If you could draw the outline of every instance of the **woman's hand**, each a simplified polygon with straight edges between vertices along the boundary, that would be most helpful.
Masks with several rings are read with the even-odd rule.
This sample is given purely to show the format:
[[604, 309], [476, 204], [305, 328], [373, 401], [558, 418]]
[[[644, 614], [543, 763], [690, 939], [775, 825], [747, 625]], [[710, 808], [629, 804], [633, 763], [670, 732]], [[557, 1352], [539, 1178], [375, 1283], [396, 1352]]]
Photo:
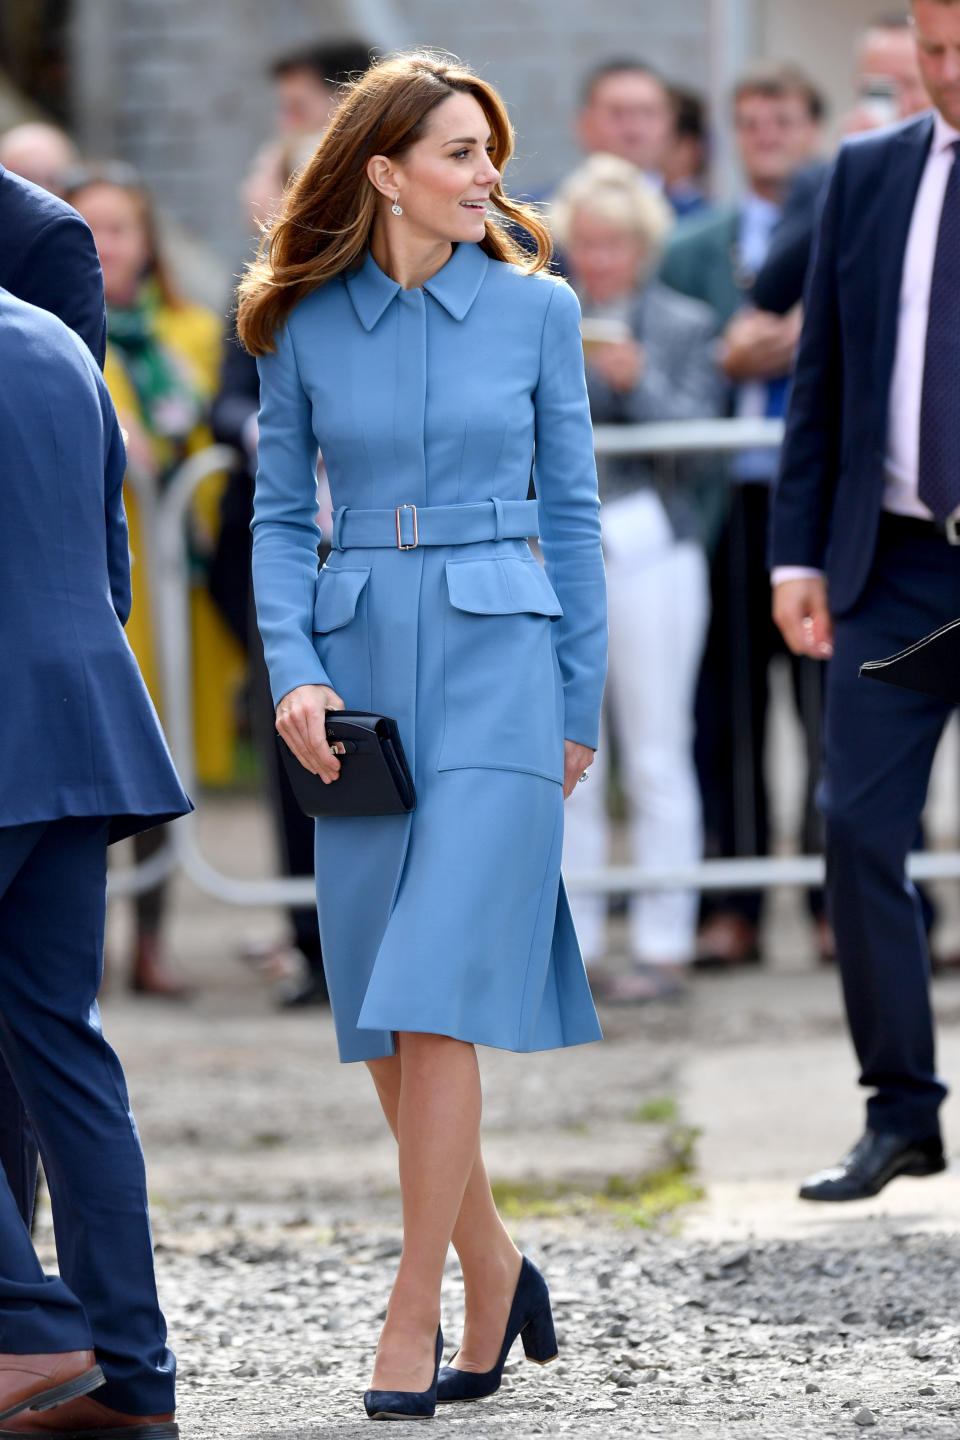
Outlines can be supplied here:
[[345, 710], [344, 701], [328, 686], [311, 684], [297, 687], [283, 696], [276, 709], [276, 729], [300, 763], [328, 784], [336, 780], [340, 772], [340, 762], [331, 750], [327, 741], [325, 720], [327, 711]]
[[565, 772], [563, 788], [564, 798], [568, 798], [579, 781], [582, 774], [586, 772], [593, 761], [595, 754], [593, 749], [567, 739], [564, 743], [565, 753]]
[[619, 393], [626, 393], [636, 388], [643, 376], [645, 364], [645, 356], [643, 348], [635, 339], [599, 344], [591, 356], [590, 363], [612, 389]]

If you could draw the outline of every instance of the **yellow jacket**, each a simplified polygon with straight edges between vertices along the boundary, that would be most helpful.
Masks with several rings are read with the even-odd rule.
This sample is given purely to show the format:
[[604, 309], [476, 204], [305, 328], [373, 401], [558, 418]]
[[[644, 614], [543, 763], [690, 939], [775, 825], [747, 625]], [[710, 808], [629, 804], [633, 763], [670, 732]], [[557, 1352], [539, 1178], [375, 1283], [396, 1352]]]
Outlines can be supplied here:
[[[221, 619], [202, 581], [194, 581], [191, 587], [192, 672], [195, 754], [198, 779], [205, 784], [225, 784], [234, 776], [235, 698], [245, 672], [244, 654]], [[219, 376], [222, 321], [212, 312], [195, 304], [163, 305], [155, 313], [157, 338], [184, 362], [202, 399], [212, 402]], [[139, 502], [131, 483], [124, 488], [130, 536], [133, 599], [127, 634], [152, 696], [162, 717], [163, 709], [149, 561]], [[118, 349], [109, 343], [103, 373], [120, 419], [141, 416], [141, 406]], [[203, 481], [195, 493], [192, 512], [195, 531], [205, 549], [215, 539], [218, 523], [218, 508], [225, 477], [216, 474]], [[189, 454], [209, 446], [212, 438], [205, 422], [195, 427], [186, 446]]]

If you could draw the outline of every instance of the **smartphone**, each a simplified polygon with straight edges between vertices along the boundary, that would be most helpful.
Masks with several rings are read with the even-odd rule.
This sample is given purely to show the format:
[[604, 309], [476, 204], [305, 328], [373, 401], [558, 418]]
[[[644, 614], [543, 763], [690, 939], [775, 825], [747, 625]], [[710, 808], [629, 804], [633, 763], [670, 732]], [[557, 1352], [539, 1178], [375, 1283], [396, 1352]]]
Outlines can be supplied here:
[[600, 349], [605, 345], [618, 344], [628, 341], [632, 338], [631, 328], [625, 320], [584, 316], [581, 321], [581, 334], [585, 358], [589, 360]]

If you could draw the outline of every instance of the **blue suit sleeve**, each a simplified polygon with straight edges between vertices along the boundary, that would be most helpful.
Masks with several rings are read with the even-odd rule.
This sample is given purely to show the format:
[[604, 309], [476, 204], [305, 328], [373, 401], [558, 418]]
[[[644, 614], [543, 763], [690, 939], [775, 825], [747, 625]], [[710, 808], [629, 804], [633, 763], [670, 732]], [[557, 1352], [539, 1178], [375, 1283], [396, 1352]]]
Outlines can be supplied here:
[[275, 704], [291, 690], [304, 684], [331, 684], [314, 648], [312, 627], [321, 534], [315, 522], [318, 507], [316, 475], [319, 449], [312, 427], [311, 404], [301, 384], [289, 323], [278, 340], [276, 352], [259, 358], [260, 394], [258, 461], [254, 502], [252, 567], [257, 616]]
[[606, 600], [592, 427], [584, 374], [579, 302], [571, 289], [562, 282], [555, 285], [547, 307], [542, 336], [540, 377], [535, 394], [535, 443], [534, 482], [540, 510], [541, 540], [546, 570], [564, 612], [557, 624], [557, 650], [564, 687], [564, 735], [568, 739], [596, 749], [606, 669]]
[[58, 214], [45, 225], [31, 242], [28, 261], [17, 281], [15, 292], [21, 298], [55, 314], [80, 336], [102, 370], [106, 351], [106, 323], [102, 274], [92, 232], [79, 215]]
[[804, 320], [771, 514], [769, 563], [773, 566], [794, 565], [823, 569], [838, 466], [843, 393], [842, 344], [836, 282], [837, 236], [842, 205], [845, 151], [841, 151], [827, 191], [817, 231], [805, 296]]
[[101, 380], [101, 404], [104, 420], [104, 485], [108, 575], [112, 601], [120, 623], [125, 626], [128, 620], [132, 601], [128, 529], [123, 501], [123, 483], [126, 470], [126, 453], [121, 431], [112, 402], [105, 386]]

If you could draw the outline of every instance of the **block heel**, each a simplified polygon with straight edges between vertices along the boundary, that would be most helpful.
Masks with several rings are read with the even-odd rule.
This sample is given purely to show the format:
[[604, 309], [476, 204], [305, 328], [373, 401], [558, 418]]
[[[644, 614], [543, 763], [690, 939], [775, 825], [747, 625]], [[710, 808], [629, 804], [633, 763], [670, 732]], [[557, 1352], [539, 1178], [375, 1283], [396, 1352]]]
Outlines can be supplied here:
[[545, 1308], [539, 1311], [530, 1319], [521, 1332], [521, 1338], [526, 1358], [531, 1362], [541, 1365], [549, 1364], [558, 1357], [558, 1347], [552, 1313], [548, 1302]]
[[438, 1404], [481, 1399], [493, 1394], [500, 1388], [504, 1364], [515, 1341], [520, 1335], [527, 1358], [543, 1366], [557, 1357], [558, 1350], [547, 1285], [539, 1271], [524, 1257], [506, 1328], [503, 1345], [496, 1365], [489, 1371], [480, 1373], [457, 1369], [452, 1365], [444, 1366], [439, 1375], [437, 1394]]

